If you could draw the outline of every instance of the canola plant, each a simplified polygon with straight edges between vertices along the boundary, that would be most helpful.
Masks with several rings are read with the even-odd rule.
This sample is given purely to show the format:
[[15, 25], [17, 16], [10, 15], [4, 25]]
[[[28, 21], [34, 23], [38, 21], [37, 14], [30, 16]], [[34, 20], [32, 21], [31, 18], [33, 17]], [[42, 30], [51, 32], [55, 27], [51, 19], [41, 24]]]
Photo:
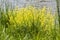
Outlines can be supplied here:
[[[56, 30], [55, 26], [57, 25], [55, 24], [56, 16], [55, 18], [56, 14], [52, 15], [51, 11], [47, 11], [46, 8], [47, 7], [44, 7], [41, 9], [31, 6], [23, 8], [18, 9], [20, 8], [16, 7], [16, 8], [12, 10], [8, 10], [7, 13], [3, 12], [1, 12], [1, 21], [0, 19], [1, 25], [0, 25], [3, 29], [1, 30], [3, 31], [5, 27], [5, 32], [4, 30], [5, 34], [3, 32], [3, 37], [1, 33], [0, 35], [2, 36], [0, 36], [1, 40], [3, 40], [7, 37], [5, 36], [8, 35], [8, 38], [6, 39], [13, 40], [21, 40], [19, 39], [24, 40], [54, 40], [55, 39], [58, 40], [59, 38], [60, 37], [56, 36]], [[56, 38], [57, 38], [58, 39], [56, 39]]]

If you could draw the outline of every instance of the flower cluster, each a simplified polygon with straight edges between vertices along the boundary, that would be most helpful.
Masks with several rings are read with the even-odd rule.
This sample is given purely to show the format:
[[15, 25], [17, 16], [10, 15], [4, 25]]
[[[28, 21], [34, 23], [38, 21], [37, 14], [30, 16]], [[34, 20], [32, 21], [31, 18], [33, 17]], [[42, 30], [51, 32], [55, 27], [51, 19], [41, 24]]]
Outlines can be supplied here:
[[32, 26], [32, 22], [36, 27], [38, 23], [40, 25], [38, 26], [44, 27], [49, 26], [47, 27], [52, 26], [50, 27], [54, 26], [55, 19], [55, 15], [51, 15], [53, 14], [49, 11], [49, 12], [46, 11], [46, 7], [42, 8], [43, 9], [38, 9], [34, 7], [30, 6], [25, 8], [19, 8], [21, 9], [15, 8], [17, 9], [13, 10], [13, 14], [10, 10], [8, 13], [9, 19], [9, 21], [12, 25], [12, 23], [15, 24], [20, 25], [24, 24], [29, 27], [30, 26]]
[[[36, 40], [40, 40], [40, 39], [42, 40], [45, 37], [45, 39], [48, 37], [50, 38], [53, 37], [56, 34], [53, 35], [53, 31], [56, 31], [54, 29], [55, 28], [55, 20], [57, 19], [55, 18], [55, 14], [54, 15], [52, 15], [51, 11], [47, 11], [46, 7], [43, 7], [42, 9], [36, 8], [37, 7], [29, 6], [29, 7], [21, 8], [19, 9], [17, 6], [15, 9], [12, 10], [9, 10], [7, 11], [7, 14], [5, 14], [3, 13], [1, 18], [2, 19], [1, 21], [3, 26], [4, 25], [5, 27], [7, 27], [6, 32], [7, 34], [9, 34], [9, 35], [14, 35], [12, 37], [15, 37], [18, 36], [17, 38], [20, 40], [18, 37], [20, 37], [21, 36], [21, 38], [24, 38], [26, 35], [30, 35], [30, 37], [28, 36], [30, 38], [32, 37], [34, 40], [36, 39]], [[15, 33], [13, 34], [13, 33]], [[52, 31], [53, 30], [53, 31]], [[54, 32], [55, 33], [55, 32]], [[19, 36], [18, 36], [19, 35]], [[50, 35], [50, 36], [49, 35]], [[52, 35], [52, 36], [51, 35]], [[36, 38], [35, 37], [36, 37]], [[35, 38], [35, 39], [34, 39]]]

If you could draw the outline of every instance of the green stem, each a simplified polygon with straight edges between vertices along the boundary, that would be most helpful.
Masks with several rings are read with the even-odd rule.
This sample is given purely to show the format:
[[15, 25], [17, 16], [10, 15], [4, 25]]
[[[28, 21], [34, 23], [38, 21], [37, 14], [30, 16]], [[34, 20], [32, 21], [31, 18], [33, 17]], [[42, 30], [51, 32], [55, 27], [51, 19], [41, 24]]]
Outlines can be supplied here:
[[59, 25], [60, 27], [60, 18], [59, 7], [59, 0], [56, 0], [57, 6], [57, 12], [58, 10], [57, 14], [58, 12], [58, 17]]

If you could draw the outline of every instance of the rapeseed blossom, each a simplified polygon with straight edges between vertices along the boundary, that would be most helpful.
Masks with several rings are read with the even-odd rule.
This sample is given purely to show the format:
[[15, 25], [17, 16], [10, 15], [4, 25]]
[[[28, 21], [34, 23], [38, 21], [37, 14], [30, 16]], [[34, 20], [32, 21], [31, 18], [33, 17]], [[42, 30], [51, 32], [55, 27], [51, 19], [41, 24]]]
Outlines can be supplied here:
[[[53, 38], [54, 38], [56, 33], [55, 31], [58, 29], [55, 26], [56, 19], [55, 16], [56, 16], [56, 14], [52, 15], [52, 12], [51, 11], [47, 11], [46, 7], [43, 7], [42, 9], [31, 6], [28, 7], [25, 7], [24, 8], [22, 7], [22, 8], [18, 8], [18, 6], [14, 9], [13, 10], [8, 10], [7, 14], [4, 14], [3, 12], [1, 16], [1, 21], [0, 21], [3, 26], [3, 28], [2, 31], [5, 31], [5, 34], [8, 34], [9, 37], [8, 39], [10, 39], [10, 34], [13, 38], [17, 37], [16, 40], [20, 40], [21, 37], [21, 40], [23, 39], [23, 40], [26, 40], [25, 38], [27, 38], [27, 40], [29, 39], [32, 38], [31, 40], [40, 40], [41, 39], [41, 40], [46, 40], [46, 38], [52, 39], [51, 40], [53, 40]], [[11, 39], [11, 40], [15, 40], [15, 39]], [[4, 28], [6, 28], [4, 29]], [[7, 29], [5, 30], [5, 29]], [[18, 37], [20, 37], [18, 38]], [[1, 25], [0, 26], [1, 26]], [[56, 30], [55, 29], [56, 29]], [[3, 37], [3, 36], [2, 37]], [[4, 38], [5, 39], [5, 38]], [[47, 40], [48, 40], [48, 39]]]
[[[13, 10], [13, 15], [12, 15], [11, 11], [8, 12], [10, 14], [8, 15], [10, 19], [9, 19], [10, 23], [14, 22], [16, 24], [17, 23], [18, 25], [23, 25], [23, 24], [28, 26], [37, 25], [39, 24], [39, 26], [41, 26], [41, 27], [46, 27], [47, 26], [49, 27], [49, 26], [53, 26], [54, 25], [54, 21], [55, 21], [54, 17], [49, 10], [49, 12], [47, 12], [46, 7], [43, 7], [42, 9], [37, 9], [37, 8], [30, 6], [25, 8], [20, 8], [19, 10], [17, 6], [16, 9]], [[14, 15], [14, 16], [13, 15]], [[33, 24], [32, 24], [33, 23]]]

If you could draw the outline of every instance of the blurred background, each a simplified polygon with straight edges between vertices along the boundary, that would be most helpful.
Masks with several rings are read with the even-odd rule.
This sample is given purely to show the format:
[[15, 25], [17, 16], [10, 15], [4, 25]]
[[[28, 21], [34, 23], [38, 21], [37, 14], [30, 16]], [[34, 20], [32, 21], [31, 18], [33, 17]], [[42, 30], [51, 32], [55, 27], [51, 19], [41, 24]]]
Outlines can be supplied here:
[[4, 9], [5, 9], [6, 5], [9, 5], [9, 8], [12, 9], [14, 9], [17, 5], [19, 8], [24, 7], [31, 5], [32, 5], [38, 8], [43, 8], [41, 7], [46, 6], [48, 11], [48, 8], [51, 8], [52, 10], [52, 12], [56, 12], [57, 10], [57, 4], [56, 0], [0, 0], [0, 7]]

